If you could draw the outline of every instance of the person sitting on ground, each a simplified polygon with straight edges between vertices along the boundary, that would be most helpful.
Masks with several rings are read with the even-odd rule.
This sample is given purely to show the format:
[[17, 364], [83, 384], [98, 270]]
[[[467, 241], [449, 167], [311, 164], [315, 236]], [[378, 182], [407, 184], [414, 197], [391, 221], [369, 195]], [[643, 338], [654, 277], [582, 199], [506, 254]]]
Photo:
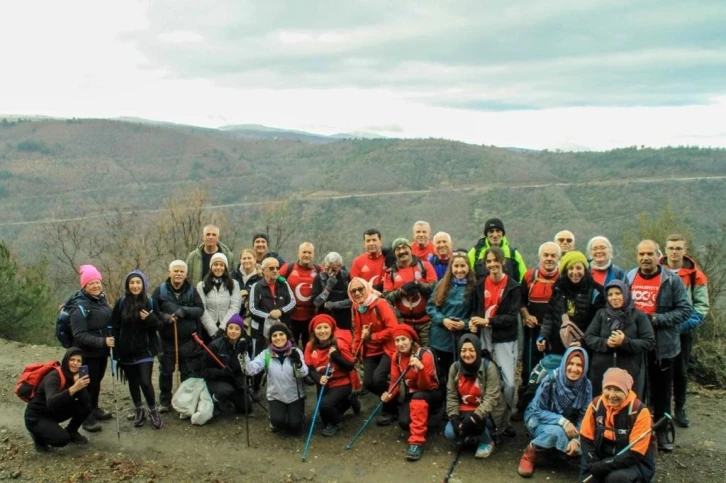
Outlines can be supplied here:
[[402, 386], [405, 391], [403, 404], [399, 412], [399, 424], [402, 429], [411, 432], [408, 439], [409, 447], [405, 458], [410, 461], [417, 461], [422, 457], [428, 429], [428, 418], [430, 414], [435, 413], [440, 409], [443, 402], [443, 394], [438, 389], [438, 380], [436, 374], [435, 360], [431, 352], [419, 346], [418, 334], [410, 325], [400, 324], [391, 330], [397, 352], [390, 364], [390, 381], [396, 381], [401, 374], [405, 372], [402, 383], [381, 394], [381, 401], [388, 403], [395, 401]]
[[[354, 400], [351, 397], [353, 389], [353, 378], [358, 378], [354, 365], [354, 360], [350, 350], [350, 336], [338, 338], [340, 332], [333, 317], [327, 314], [319, 314], [312, 318], [309, 328], [310, 339], [305, 348], [305, 363], [308, 367], [308, 372], [317, 385], [318, 395], [324, 386], [325, 390], [319, 409], [321, 418], [324, 426], [322, 432], [324, 436], [334, 436], [342, 426], [342, 416]], [[326, 376], [326, 368], [329, 363], [330, 368]], [[360, 407], [358, 402], [358, 413]]]
[[[587, 481], [591, 483], [606, 482], [651, 482], [655, 473], [655, 444], [651, 444], [653, 422], [649, 409], [640, 401], [632, 390], [633, 379], [627, 371], [619, 368], [610, 368], [605, 373], [602, 380], [603, 394], [595, 399], [588, 406], [579, 435], [582, 447], [581, 474], [581, 482]], [[621, 454], [617, 454], [632, 442], [633, 446]]]
[[205, 367], [202, 374], [214, 402], [218, 407], [230, 401], [238, 413], [244, 414], [252, 411], [252, 401], [246, 384], [246, 380], [238, 356], [247, 354], [248, 342], [244, 334], [244, 322], [240, 314], [234, 314], [227, 323], [225, 329], [225, 336], [217, 338], [209, 344], [208, 348], [213, 352], [217, 359], [224, 364], [224, 369], [207, 353], [204, 362]]
[[228, 268], [228, 261], [225, 255], [221, 253], [215, 253], [210, 259], [210, 269], [202, 281], [197, 284], [196, 288], [204, 304], [204, 312], [201, 318], [202, 324], [208, 336], [208, 340], [225, 335], [227, 323], [233, 315], [239, 314], [242, 302], [239, 283], [231, 277]]
[[495, 427], [492, 414], [497, 406], [501, 407], [504, 403], [502, 395], [499, 374], [496, 364], [483, 358], [480, 339], [473, 334], [463, 334], [459, 340], [459, 360], [451, 365], [448, 377], [446, 397], [446, 412], [449, 419], [445, 429], [445, 436], [449, 439], [464, 438], [464, 442], [477, 444], [475, 458], [487, 458], [493, 452], [495, 444], [492, 437]]
[[619, 367], [626, 370], [633, 376], [635, 394], [644, 398], [647, 353], [655, 348], [656, 343], [654, 331], [646, 314], [636, 309], [627, 283], [616, 279], [608, 283], [606, 288], [607, 302], [606, 307], [598, 312], [585, 333], [584, 340], [585, 344], [592, 352], [589, 377], [593, 384], [593, 396], [599, 396], [602, 392], [601, 380], [606, 370], [611, 367]]
[[587, 378], [588, 356], [585, 348], [573, 346], [566, 351], [559, 368], [552, 373], [546, 375], [538, 388], [534, 398], [525, 412], [525, 424], [533, 438], [526, 448], [519, 462], [518, 474], [523, 477], [531, 477], [534, 471], [538, 452], [553, 449], [572, 457], [580, 454], [579, 428], [592, 397], [592, 385]]
[[[55, 369], [47, 373], [36, 389], [34, 396], [28, 403], [25, 410], [25, 426], [30, 433], [37, 451], [46, 453], [50, 447], [63, 447], [72, 442], [79, 444], [87, 444], [89, 439], [78, 433], [79, 428], [91, 412], [91, 399], [87, 388], [90, 382], [89, 376], [79, 377], [79, 370], [83, 363], [83, 353], [79, 348], [71, 347], [66, 352], [59, 366], [64, 378]], [[70, 419], [68, 425], [64, 428], [58, 424]]]
[[113, 335], [116, 341], [116, 347], [113, 354], [128, 382], [129, 390], [134, 406], [133, 425], [138, 428], [144, 425], [146, 416], [141, 397], [142, 393], [147, 403], [152, 426], [156, 429], [161, 429], [163, 422], [157, 409], [152, 378], [154, 359], [158, 354], [159, 339], [157, 331], [163, 328], [163, 322], [156, 316], [160, 309], [154, 303], [153, 299], [147, 296], [148, 282], [145, 275], [139, 270], [134, 270], [127, 275], [125, 283], [125, 295], [116, 302], [112, 314], [111, 320]]
[[[393, 328], [397, 326], [398, 322], [392, 308], [371, 286], [365, 279], [355, 277], [348, 286], [349, 296], [353, 303], [352, 311], [355, 336], [352, 347], [354, 355], [362, 360], [364, 371], [363, 387], [372, 394], [380, 396], [387, 390], [391, 361], [396, 351], [392, 335]], [[396, 410], [397, 406], [394, 402], [384, 404], [381, 415], [377, 420], [377, 424], [381, 426], [390, 425], [397, 419]]]
[[247, 354], [245, 371], [248, 375], [253, 376], [265, 371], [267, 376], [267, 395], [271, 432], [277, 432], [285, 429], [292, 434], [297, 434], [302, 430], [304, 416], [305, 396], [303, 378], [308, 375], [308, 368], [303, 362], [303, 352], [292, 345], [292, 333], [286, 325], [280, 322], [272, 324], [269, 330], [269, 347], [260, 352], [252, 361]]

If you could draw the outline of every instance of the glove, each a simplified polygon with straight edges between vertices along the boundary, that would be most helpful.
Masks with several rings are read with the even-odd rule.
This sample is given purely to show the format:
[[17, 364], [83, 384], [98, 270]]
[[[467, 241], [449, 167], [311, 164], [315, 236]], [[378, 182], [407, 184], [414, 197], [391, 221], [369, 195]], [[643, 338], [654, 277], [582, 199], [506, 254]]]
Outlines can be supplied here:
[[470, 435], [476, 434], [481, 432], [482, 419], [477, 413], [473, 413], [465, 417], [462, 423], [462, 433]]
[[453, 415], [449, 417], [449, 421], [451, 422], [454, 432], [457, 436], [461, 434], [459, 426], [461, 425], [462, 421], [462, 416], [457, 414], [458, 415]]
[[238, 342], [239, 348], [239, 352], [243, 354], [247, 352], [248, 352], [249, 342], [245, 337], [241, 337]]
[[337, 277], [334, 276], [330, 276], [327, 281], [326, 284], [326, 288], [329, 290], [333, 290], [333, 288], [337, 285], [338, 281]]
[[299, 370], [302, 366], [302, 362], [301, 360], [299, 351], [293, 348], [289, 356], [290, 358], [291, 363]]
[[600, 478], [606, 476], [609, 472], [610, 468], [608, 463], [612, 460], [601, 460], [599, 461], [594, 461], [590, 463], [589, 472], [594, 476]]
[[412, 281], [404, 284], [401, 288], [404, 293], [408, 296], [413, 296], [417, 295], [420, 291], [420, 287], [418, 286], [417, 282]]
[[181, 319], [185, 318], [185, 309], [180, 307], [175, 311], [173, 315], [176, 316], [177, 319]]

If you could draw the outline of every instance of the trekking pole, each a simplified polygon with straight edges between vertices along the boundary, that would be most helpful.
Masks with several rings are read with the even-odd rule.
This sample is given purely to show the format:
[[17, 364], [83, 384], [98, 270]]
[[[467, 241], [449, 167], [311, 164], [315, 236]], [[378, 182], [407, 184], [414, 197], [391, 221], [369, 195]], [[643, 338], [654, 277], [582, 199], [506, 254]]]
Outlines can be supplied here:
[[209, 356], [223, 369], [225, 368], [225, 364], [221, 362], [217, 356], [207, 347], [195, 331], [191, 336], [194, 341], [195, 342], [208, 353]]
[[443, 483], [448, 483], [450, 479], [453, 475], [453, 472], [460, 458], [460, 456], [463, 450], [464, 444], [460, 443], [456, 452], [453, 460], [449, 468], [445, 477], [444, 478]]
[[[112, 381], [112, 388], [114, 400], [114, 408], [116, 416], [117, 436], [120, 443], [120, 423], [118, 406], [118, 402], [115, 384], [115, 377], [116, 373], [115, 369], [114, 352], [114, 348], [111, 348], [110, 355], [110, 365]], [[112, 326], [107, 326], [108, 333], [112, 334]]]
[[[370, 415], [366, 420], [358, 431], [351, 440], [346, 446], [346, 449], [350, 450], [355, 442], [360, 436], [364, 430], [378, 411], [379, 411], [385, 402], [381, 401], [379, 403]], [[407, 373], [411, 366], [408, 366], [401, 374], [392, 384], [387, 392], [391, 393], [390, 392], [394, 388], [399, 385]]]
[[181, 383], [180, 376], [179, 360], [178, 337], [178, 331], [176, 321], [173, 322], [174, 336], [175, 362], [175, 368], [177, 383], [177, 390]]
[[[314, 428], [321, 403], [326, 385], [321, 385], [321, 389], [312, 418], [309, 431], [302, 456], [302, 461], [305, 462], [306, 460]], [[325, 370], [324, 377], [328, 376], [331, 366], [329, 361]]]
[[[616, 453], [616, 455], [612, 458], [614, 458], [623, 454], [629, 450], [640, 441], [653, 431], [658, 429], [672, 419], [671, 414], [665, 413], [663, 417], [655, 423], [652, 427], [648, 429], [638, 436], [635, 440], [630, 443], [625, 447]], [[581, 480], [586, 483], [593, 479], [593, 475], [591, 474]]]
[[248, 385], [247, 387], [245, 372], [246, 374], [246, 360], [242, 353], [238, 353], [237, 358], [244, 377], [242, 378], [244, 387], [243, 389], [244, 403], [245, 412], [246, 430], [246, 434], [247, 446], [250, 447], [249, 428], [249, 419], [248, 396]]

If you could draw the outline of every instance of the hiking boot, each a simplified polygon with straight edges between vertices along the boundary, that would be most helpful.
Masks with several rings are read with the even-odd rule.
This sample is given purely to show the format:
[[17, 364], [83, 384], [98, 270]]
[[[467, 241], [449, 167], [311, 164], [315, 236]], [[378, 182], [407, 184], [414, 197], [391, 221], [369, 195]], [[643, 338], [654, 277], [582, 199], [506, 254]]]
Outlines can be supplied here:
[[98, 432], [102, 430], [102, 426], [96, 419], [92, 413], [86, 419], [82, 425], [83, 429], [88, 432]]
[[158, 406], [158, 412], [162, 414], [168, 413], [171, 411], [171, 407], [169, 403], [165, 402], [161, 402]]
[[674, 448], [672, 443], [668, 442], [666, 432], [664, 431], [660, 431], [656, 433], [657, 445], [657, 450], [665, 452], [672, 452]]
[[410, 444], [405, 458], [409, 461], [418, 461], [422, 457], [424, 450], [424, 445]]
[[686, 412], [685, 408], [676, 408], [675, 415], [675, 421], [677, 425], [683, 428], [687, 428], [690, 427], [690, 421]]
[[334, 436], [342, 427], [342, 423], [338, 423], [336, 424], [329, 424], [324, 427], [322, 431], [323, 436], [329, 436], [327, 437]]
[[383, 412], [377, 419], [375, 423], [379, 426], [387, 426], [392, 424], [397, 420], [397, 416], [395, 414]]
[[88, 444], [89, 440], [84, 436], [77, 432], [70, 432], [69, 434], [71, 442], [76, 444], [83, 445]]
[[139, 427], [143, 426], [146, 420], [146, 416], [145, 411], [143, 407], [137, 407], [135, 410], [135, 414], [134, 421], [133, 423], [134, 427]]
[[489, 457], [493, 451], [495, 446], [493, 442], [491, 443], [479, 443], [474, 457], [478, 459], [483, 459]]
[[50, 446], [44, 443], [34, 443], [34, 447], [37, 453], [48, 453], [51, 451]]
[[525, 450], [520, 460], [518, 468], [518, 474], [522, 477], [526, 478], [531, 477], [533, 473], [535, 468], [536, 458], [536, 451], [532, 444], [529, 444]]
[[92, 410], [93, 417], [94, 416], [95, 417], [97, 421], [102, 421], [109, 420], [113, 417], [112, 413], [111, 413], [99, 408], [96, 408]]
[[360, 414], [361, 410], [361, 405], [360, 398], [356, 396], [352, 397], [351, 406], [354, 415], [356, 415]]
[[152, 426], [155, 429], [159, 429], [163, 426], [163, 422], [158, 410], [154, 407], [150, 407], [149, 410], [149, 414]]

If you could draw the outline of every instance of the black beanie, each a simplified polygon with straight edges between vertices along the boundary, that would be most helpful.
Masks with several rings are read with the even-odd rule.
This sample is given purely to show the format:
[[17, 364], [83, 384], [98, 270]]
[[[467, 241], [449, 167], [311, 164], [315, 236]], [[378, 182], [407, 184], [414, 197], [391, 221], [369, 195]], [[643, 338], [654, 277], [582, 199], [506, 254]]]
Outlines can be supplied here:
[[492, 218], [487, 220], [484, 226], [484, 236], [492, 229], [497, 228], [501, 230], [504, 236], [506, 233], [502, 221], [498, 218]]
[[254, 235], [253, 236], [253, 241], [252, 239], [253, 245], [257, 239], [261, 238], [264, 239], [269, 245], [269, 238], [267, 234], [263, 233], [258, 233]]
[[271, 342], [272, 335], [276, 332], [280, 331], [286, 334], [287, 338], [290, 342], [294, 343], [293, 336], [288, 326], [281, 322], [276, 322], [271, 325], [269, 329], [268, 337]]

